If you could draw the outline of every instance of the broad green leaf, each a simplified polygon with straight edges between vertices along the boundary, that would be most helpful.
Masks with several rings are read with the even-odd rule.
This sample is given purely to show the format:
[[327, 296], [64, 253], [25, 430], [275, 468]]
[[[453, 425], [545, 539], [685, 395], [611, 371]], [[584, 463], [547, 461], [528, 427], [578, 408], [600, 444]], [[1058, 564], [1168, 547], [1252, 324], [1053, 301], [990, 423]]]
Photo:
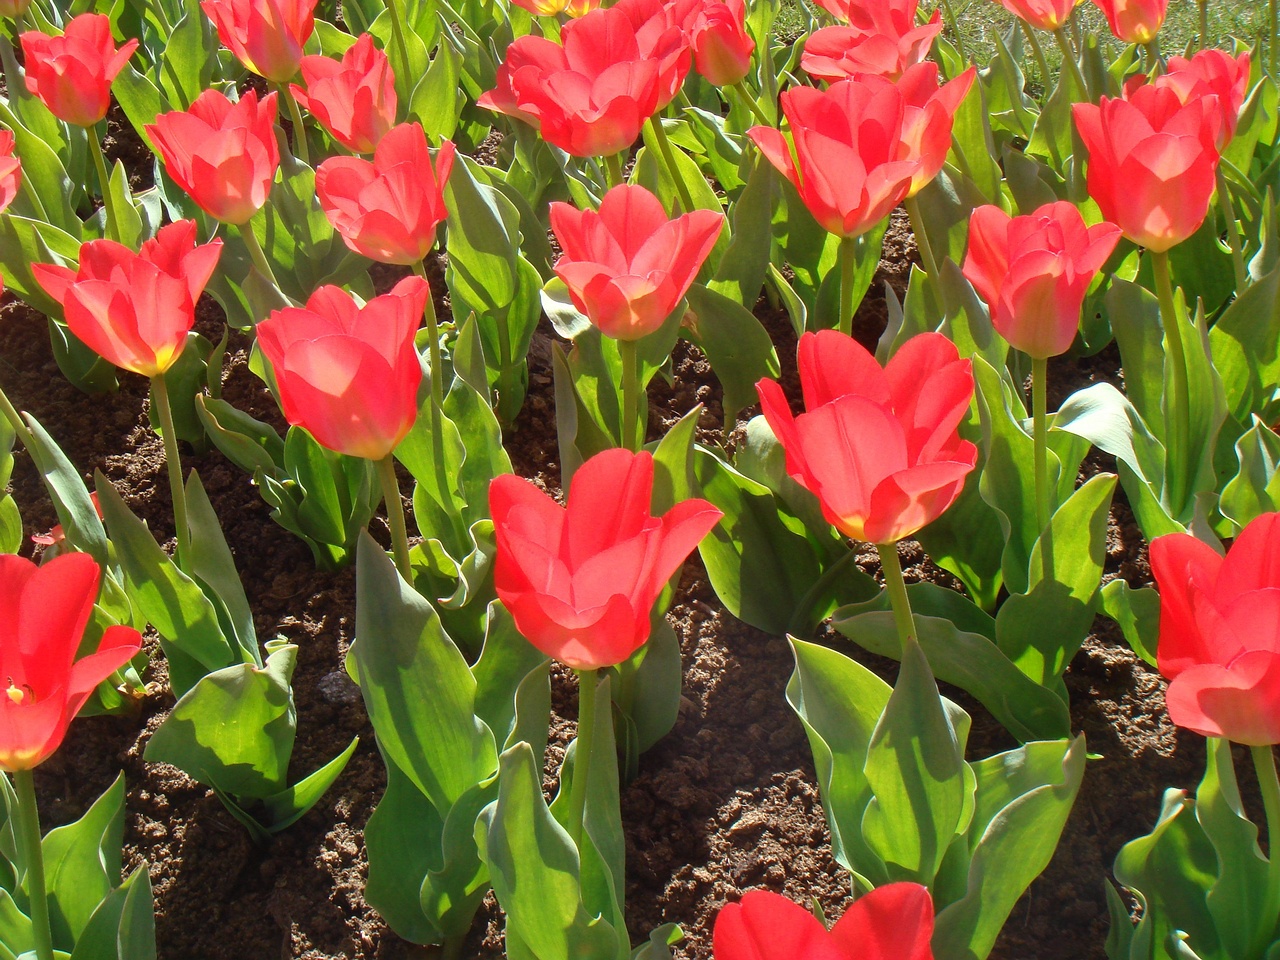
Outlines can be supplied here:
[[519, 238], [517, 209], [499, 191], [485, 183], [479, 167], [468, 158], [459, 156], [446, 185], [446, 204], [449, 211], [446, 251], [449, 258], [448, 280], [451, 292], [456, 291], [482, 315], [492, 313], [510, 304], [516, 296], [517, 271], [516, 264]]
[[753, 307], [762, 287], [770, 260], [771, 240], [771, 222], [774, 209], [780, 200], [779, 176], [772, 164], [760, 155], [753, 166], [745, 188], [732, 208], [731, 215], [733, 226], [732, 239], [717, 267], [715, 277], [707, 286], [710, 290], [732, 299], [749, 310]]
[[273, 427], [248, 415], [222, 400], [198, 394], [195, 401], [195, 408], [213, 444], [229, 459], [246, 472], [261, 470], [271, 473], [283, 471], [284, 443]]
[[89, 554], [103, 567], [109, 563], [108, 543], [105, 529], [82, 477], [60, 448], [35, 418], [28, 413], [25, 418], [35, 443], [28, 451], [48, 491], [65, 534], [72, 546]]
[[124, 778], [122, 773], [78, 821], [47, 832], [42, 841], [51, 928], [54, 945], [69, 950], [89, 922], [98, 905], [120, 881], [124, 824]]
[[212, 505], [196, 471], [192, 470], [185, 485], [191, 542], [189, 563], [192, 575], [202, 583], [206, 596], [225, 612], [224, 635], [237, 641], [244, 661], [258, 666], [262, 664], [252, 612], [233, 558]]
[[725, 423], [732, 423], [740, 409], [758, 402], [754, 385], [762, 378], [778, 378], [781, 374], [780, 362], [770, 336], [758, 319], [746, 308], [709, 288], [694, 284], [687, 293], [691, 314], [686, 314], [685, 325], [690, 338], [702, 348], [724, 390], [723, 403]]
[[957, 165], [977, 187], [988, 203], [999, 203], [1001, 195], [1001, 171], [995, 159], [997, 155], [989, 119], [989, 112], [984, 83], [976, 81], [954, 114], [951, 154], [957, 159]]
[[1159, 596], [1155, 590], [1148, 587], [1132, 589], [1124, 579], [1117, 578], [1104, 585], [1100, 591], [1101, 611], [1116, 622], [1121, 628], [1127, 642], [1136, 654], [1151, 666], [1156, 666], [1156, 646], [1158, 638], [1158, 623], [1160, 604]]
[[1235, 447], [1239, 470], [1222, 489], [1219, 505], [1222, 514], [1239, 530], [1261, 514], [1275, 511], [1280, 501], [1280, 437], [1255, 415], [1252, 427], [1237, 440]]
[[1151, 487], [1157, 499], [1164, 484], [1164, 448], [1152, 434], [1142, 416], [1124, 394], [1110, 384], [1099, 383], [1072, 394], [1055, 415], [1053, 425], [1055, 429], [1071, 432], [1085, 438], [1101, 450], [1112, 455], [1132, 470], [1136, 477]]
[[459, 87], [463, 55], [446, 39], [436, 48], [436, 55], [414, 88], [409, 110], [409, 117], [422, 123], [426, 134], [434, 143], [452, 137], [456, 131], [461, 110], [465, 103]]
[[156, 954], [153, 896], [147, 864], [143, 863], [136, 868], [125, 881], [109, 893], [97, 907], [75, 944], [70, 960], [155, 960]]
[[[498, 744], [504, 749], [516, 742], [508, 740], [517, 730], [517, 692], [535, 670], [541, 678], [544, 674], [542, 668], [549, 665], [549, 659], [519, 634], [511, 615], [499, 601], [494, 600], [488, 606], [485, 640], [480, 656], [472, 670], [476, 682], [475, 713], [487, 726]], [[537, 747], [536, 739], [530, 743]]]
[[282, 831], [305, 815], [323, 796], [341, 774], [359, 743], [357, 735], [341, 753], [301, 780], [279, 792], [263, 799], [263, 804], [270, 816], [266, 826], [267, 832], [272, 834]]
[[1214, 365], [1220, 374], [1228, 412], [1240, 423], [1248, 423], [1252, 414], [1267, 415], [1274, 409], [1276, 387], [1280, 382], [1280, 265], [1240, 293], [1215, 324], [1209, 335]]

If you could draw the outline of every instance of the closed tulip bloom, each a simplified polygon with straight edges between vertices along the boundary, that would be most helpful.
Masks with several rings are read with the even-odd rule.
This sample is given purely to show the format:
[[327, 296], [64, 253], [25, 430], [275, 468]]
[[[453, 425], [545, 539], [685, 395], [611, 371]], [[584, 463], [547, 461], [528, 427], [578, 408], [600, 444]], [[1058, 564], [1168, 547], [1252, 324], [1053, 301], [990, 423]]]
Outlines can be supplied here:
[[1029, 215], [1012, 217], [994, 205], [978, 207], [970, 219], [969, 248], [962, 270], [990, 309], [993, 326], [1011, 345], [1038, 360], [1059, 355], [1069, 350], [1077, 331], [1083, 301], [1088, 288], [1120, 239], [1120, 228], [1105, 222], [1087, 228], [1078, 208], [1068, 202], [1057, 202], [1044, 205]]
[[438, 224], [448, 216], [442, 193], [454, 161], [455, 147], [451, 141], [443, 140], [433, 166], [423, 128], [416, 122], [396, 125], [378, 144], [372, 161], [349, 157], [332, 158], [321, 164], [316, 174], [316, 188], [323, 212], [351, 250], [379, 262], [408, 265], [420, 262], [434, 244]]
[[7, 130], [0, 130], [0, 213], [8, 208], [16, 197], [21, 185], [22, 172], [20, 160], [13, 155], [15, 140], [14, 134]]
[[1160, 672], [1170, 680], [1165, 702], [1174, 724], [1206, 736], [1223, 737], [1245, 745], [1262, 746], [1280, 743], [1280, 514], [1261, 515], [1244, 528], [1224, 557], [1193, 536], [1176, 533], [1155, 538], [1150, 545], [1150, 564], [1161, 598], [1157, 659]]
[[317, 0], [201, 0], [201, 7], [215, 25], [220, 40], [248, 70], [273, 82], [282, 83], [290, 80], [297, 74], [305, 45], [314, 30], [314, 10]]
[[513, 616], [517, 629], [537, 649], [577, 670], [599, 669], [623, 662], [649, 639], [651, 611], [661, 592], [691, 552], [723, 515], [709, 502], [694, 498], [677, 504], [660, 518], [650, 515], [654, 472], [652, 455], [611, 448], [590, 458], [574, 474], [565, 507], [561, 507], [531, 482], [506, 473], [490, 483], [489, 500], [496, 544], [494, 583], [498, 597]]
[[824, 27], [812, 33], [806, 41], [800, 66], [814, 78], [830, 82], [861, 74], [875, 74], [895, 81], [910, 67], [926, 60], [934, 39], [943, 29], [940, 9], [924, 24], [917, 24], [916, 2], [906, 3], [873, 3], [857, 2], [846, 5], [831, 4], [844, 12], [836, 15], [851, 22], [846, 26]]
[[878, 887], [858, 898], [828, 932], [811, 911], [776, 893], [760, 890], [746, 892], [738, 903], [727, 903], [717, 915], [713, 931], [714, 960], [934, 960], [930, 942], [934, 926], [934, 909], [928, 889], [916, 883], [898, 882]]
[[1125, 43], [1148, 44], [1157, 36], [1165, 20], [1169, 0], [1093, 0], [1094, 4], [1104, 13], [1114, 35]]
[[745, 29], [745, 8], [743, 0], [728, 0], [724, 2], [707, 3], [702, 9], [691, 34], [693, 52], [698, 73], [715, 86], [730, 86], [744, 79], [750, 69], [755, 43]]
[[995, 0], [1011, 13], [1031, 26], [1046, 31], [1052, 32], [1063, 26], [1075, 8], [1083, 0]]
[[186, 111], [174, 111], [160, 115], [144, 129], [158, 150], [170, 176], [207, 214], [222, 222], [235, 225], [247, 223], [266, 202], [280, 161], [274, 129], [278, 96], [274, 92], [259, 101], [255, 90], [249, 90], [235, 103], [217, 90], [205, 90]]
[[178, 359], [195, 318], [195, 306], [219, 259], [222, 243], [219, 239], [199, 245], [194, 221], [178, 221], [163, 227], [136, 252], [118, 243], [105, 239], [89, 241], [81, 246], [78, 272], [56, 265], [33, 264], [33, 275], [49, 295], [63, 306], [66, 322], [72, 333], [115, 366], [150, 378], [164, 373]]
[[722, 213], [699, 209], [669, 220], [660, 200], [642, 186], [620, 185], [610, 190], [603, 199], [599, 211], [577, 209], [565, 203], [551, 203], [551, 227], [564, 253], [555, 265], [555, 272], [565, 282], [575, 306], [606, 336], [619, 340], [636, 340], [658, 329], [677, 307], [714, 246], [725, 220]]
[[958, 436], [957, 427], [967, 412], [974, 388], [970, 360], [960, 359], [955, 345], [941, 334], [927, 333], [908, 339], [884, 368], [854, 339], [834, 330], [803, 334], [797, 351], [806, 413], [794, 417], [779, 383], [765, 379], [757, 383], [763, 414], [785, 451], [788, 474], [817, 497], [826, 519], [848, 537], [884, 545], [912, 535], [943, 512], [956, 499], [976, 461], [977, 447]]
[[1101, 98], [1100, 104], [1077, 103], [1072, 106], [1076, 125], [1088, 153], [1088, 190], [1107, 220], [1117, 223], [1128, 239], [1155, 252], [1164, 252], [1192, 235], [1203, 223], [1214, 189], [1219, 154], [1216, 146], [1222, 130], [1222, 110], [1217, 96], [1210, 94], [1194, 97], [1184, 104], [1173, 87], [1148, 83], [1131, 91], [1125, 99]]
[[678, 93], [693, 63], [692, 48], [694, 31], [713, 6], [708, 0], [619, 0], [612, 8], [618, 15], [625, 16], [635, 34], [640, 57], [657, 63], [659, 93], [656, 110], [664, 109]]
[[1234, 136], [1248, 89], [1250, 77], [1250, 54], [1248, 50], [1235, 57], [1215, 48], [1198, 51], [1191, 59], [1176, 56], [1169, 59], [1167, 72], [1156, 79], [1155, 85], [1173, 88], [1183, 103], [1209, 95], [1217, 96], [1221, 116], [1220, 131], [1215, 143], [1221, 152]]
[[394, 74], [386, 54], [375, 47], [370, 34], [364, 34], [344, 53], [340, 61], [321, 56], [303, 56], [300, 66], [306, 89], [291, 84], [291, 91], [299, 103], [314, 115], [335, 140], [356, 153], [372, 153], [380, 140], [394, 126], [398, 101], [394, 85]]
[[914, 196], [934, 179], [943, 168], [951, 143], [955, 114], [968, 94], [976, 77], [976, 67], [971, 67], [943, 85], [938, 85], [939, 69], [936, 63], [927, 61], [907, 68], [897, 83], [905, 103], [902, 155], [917, 160], [919, 165], [908, 191], [908, 197]]
[[123, 626], [108, 627], [92, 653], [75, 660], [97, 597], [100, 573], [97, 563], [86, 554], [69, 553], [38, 566], [30, 560], [12, 555], [0, 555], [0, 679], [7, 685], [0, 699], [0, 768], [10, 773], [36, 767], [59, 748], [73, 719], [99, 683], [126, 664], [140, 649], [141, 637], [137, 630]]
[[75, 126], [89, 127], [103, 119], [110, 107], [110, 86], [139, 44], [137, 40], [129, 40], [117, 50], [111, 33], [109, 17], [101, 14], [82, 14], [69, 21], [62, 36], [49, 36], [37, 31], [23, 32], [19, 38], [24, 55], [26, 87], [57, 117]]
[[289, 307], [275, 311], [255, 328], [258, 341], [275, 374], [285, 417], [291, 424], [305, 428], [322, 446], [339, 453], [376, 461], [391, 453], [412, 427], [418, 410], [417, 395], [423, 373], [413, 341], [430, 291], [425, 280], [412, 276], [401, 280], [390, 293], [372, 298], [362, 308], [340, 287], [325, 285], [313, 292], [304, 308]]

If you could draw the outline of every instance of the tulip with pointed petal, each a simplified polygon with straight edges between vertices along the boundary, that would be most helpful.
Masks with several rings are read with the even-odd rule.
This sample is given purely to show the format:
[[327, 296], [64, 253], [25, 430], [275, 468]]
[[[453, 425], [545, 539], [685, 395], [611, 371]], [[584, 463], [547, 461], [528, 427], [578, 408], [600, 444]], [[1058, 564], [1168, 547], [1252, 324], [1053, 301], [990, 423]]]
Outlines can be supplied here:
[[19, 38], [24, 55], [26, 87], [58, 118], [76, 126], [91, 127], [104, 118], [110, 105], [110, 90], [112, 83], [140, 43], [130, 39], [117, 50], [112, 36], [109, 19], [106, 15], [85, 13], [72, 19], [66, 25], [64, 35], [54, 37], [35, 31], [23, 32]]
[[317, 0], [201, 0], [201, 7], [215, 25], [220, 40], [247, 69], [273, 82], [283, 83], [292, 79], [298, 71], [304, 47], [314, 30], [314, 10]]
[[1162, 27], [1166, 16], [1169, 0], [1093, 0], [1094, 5], [1103, 12], [1115, 36], [1126, 43], [1147, 44], [1154, 40]]
[[394, 127], [398, 100], [394, 86], [394, 75], [386, 54], [376, 48], [370, 34], [364, 34], [344, 53], [340, 61], [324, 56], [303, 56], [300, 67], [306, 88], [291, 84], [290, 90], [300, 105], [310, 111], [339, 143], [356, 153], [373, 153], [380, 140]]
[[1007, 10], [1030, 26], [1049, 32], [1056, 31], [1064, 25], [1077, 5], [1084, 0], [995, 0]]

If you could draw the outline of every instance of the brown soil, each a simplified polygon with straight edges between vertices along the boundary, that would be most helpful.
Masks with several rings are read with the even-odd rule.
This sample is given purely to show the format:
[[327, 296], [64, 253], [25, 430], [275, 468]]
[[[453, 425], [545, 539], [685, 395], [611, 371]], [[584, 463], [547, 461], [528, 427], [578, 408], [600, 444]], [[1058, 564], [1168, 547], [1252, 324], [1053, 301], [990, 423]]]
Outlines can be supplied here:
[[[383, 771], [358, 693], [341, 670], [354, 625], [354, 574], [317, 572], [304, 545], [275, 524], [248, 478], [216, 452], [186, 453], [184, 467], [198, 469], [222, 521], [254, 611], [260, 639], [283, 635], [301, 647], [294, 687], [299, 713], [293, 775], [310, 772], [360, 734], [361, 744], [342, 778], [316, 808], [266, 849], [257, 848], [211, 793], [172, 768], [142, 762], [143, 746], [174, 701], [156, 673], [139, 717], [79, 719], [62, 749], [36, 772], [46, 827], [77, 817], [123, 767], [128, 782], [126, 867], [147, 862], [156, 892], [159, 960], [222, 960], [277, 957], [316, 960], [396, 960], [430, 955], [394, 936], [361, 899], [365, 863], [361, 830], [385, 786]], [[844, 910], [849, 880], [833, 861], [806, 738], [783, 696], [792, 663], [785, 641], [740, 624], [721, 609], [695, 556], [688, 565], [672, 615], [686, 664], [684, 698], [676, 730], [642, 759], [640, 776], [623, 790], [622, 807], [628, 845], [628, 921], [635, 942], [660, 922], [679, 922], [688, 937], [676, 956], [709, 959], [711, 927], [718, 907], [749, 889], [763, 886], [804, 902], [816, 896], [831, 917]], [[1107, 926], [1103, 884], [1119, 846], [1150, 828], [1164, 786], [1193, 787], [1199, 776], [1203, 741], [1172, 727], [1164, 713], [1162, 680], [1129, 651], [1117, 633], [1102, 619], [1067, 673], [1075, 721], [1096, 753], [1056, 858], [1015, 910], [993, 956], [1005, 960], [1102, 959]], [[160, 444], [145, 424], [146, 383], [127, 373], [116, 395], [86, 397], [63, 380], [51, 357], [45, 320], [12, 301], [0, 314], [0, 381], [18, 406], [36, 415], [86, 474], [100, 468], [161, 537], [172, 534], [172, 516]], [[529, 400], [507, 442], [517, 471], [558, 487], [548, 329], [534, 341]], [[712, 440], [721, 436], [719, 388], [697, 349], [681, 344], [674, 390], [656, 382], [652, 391], [651, 436], [700, 401], [706, 405], [700, 426]], [[1149, 578], [1141, 538], [1121, 503], [1114, 513], [1108, 572], [1140, 585]], [[246, 339], [236, 334], [224, 396], [262, 418], [278, 416], [246, 364]], [[18, 452], [13, 484], [29, 533], [47, 530], [56, 519], [25, 454]], [[576, 700], [571, 678], [557, 674], [550, 765], [552, 769], [572, 734]], [[480, 912], [467, 956], [501, 957], [501, 918], [491, 899]], [[913, 244], [901, 218], [889, 235], [881, 277], [901, 289]], [[1006, 733], [961, 694], [949, 690], [975, 714], [974, 757], [1013, 746]], [[794, 340], [788, 322], [760, 304], [784, 362], [784, 382], [795, 387]], [[886, 316], [878, 277], [858, 319], [859, 335], [872, 344]], [[1064, 363], [1054, 376], [1062, 385], [1115, 374], [1115, 361]], [[909, 577], [951, 582], [911, 543], [903, 546]], [[220, 335], [215, 308], [202, 315], [202, 329]], [[858, 658], [867, 656], [833, 635], [825, 639]], [[897, 665], [873, 661], [872, 666], [889, 678]]]

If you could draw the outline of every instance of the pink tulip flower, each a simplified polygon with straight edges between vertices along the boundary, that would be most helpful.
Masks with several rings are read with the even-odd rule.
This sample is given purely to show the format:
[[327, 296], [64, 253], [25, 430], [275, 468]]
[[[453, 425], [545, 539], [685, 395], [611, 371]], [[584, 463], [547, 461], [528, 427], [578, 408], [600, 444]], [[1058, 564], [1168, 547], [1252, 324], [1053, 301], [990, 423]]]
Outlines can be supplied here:
[[276, 83], [288, 82], [297, 74], [305, 45], [314, 30], [314, 10], [317, 0], [201, 0], [201, 7], [215, 25], [220, 40], [248, 70]]
[[324, 56], [307, 56], [302, 58], [300, 66], [305, 86], [291, 85], [291, 92], [300, 105], [312, 113], [332, 136], [347, 149], [360, 154], [372, 153], [381, 139], [394, 127], [398, 102], [394, 84], [394, 74], [386, 54], [375, 47], [370, 34], [362, 34], [338, 61]]
[[110, 20], [106, 15], [85, 13], [69, 20], [62, 36], [49, 36], [35, 30], [21, 33], [19, 40], [24, 54], [26, 87], [58, 118], [76, 126], [89, 127], [104, 119], [109, 108], [111, 84], [139, 45], [138, 40], [129, 40], [117, 50], [111, 33]]

